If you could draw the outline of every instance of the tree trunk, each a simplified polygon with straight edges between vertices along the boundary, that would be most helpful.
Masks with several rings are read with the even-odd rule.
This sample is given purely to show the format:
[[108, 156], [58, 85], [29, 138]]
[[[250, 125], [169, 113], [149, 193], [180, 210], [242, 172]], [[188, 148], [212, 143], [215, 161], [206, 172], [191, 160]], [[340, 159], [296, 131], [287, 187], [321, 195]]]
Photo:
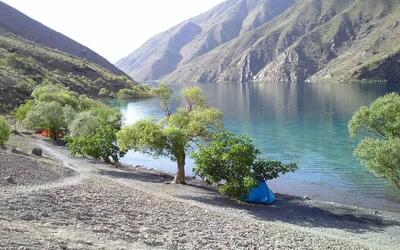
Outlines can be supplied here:
[[185, 154], [183, 153], [184, 154], [177, 158], [177, 173], [174, 179], [173, 183], [176, 184], [186, 184], [185, 181]]

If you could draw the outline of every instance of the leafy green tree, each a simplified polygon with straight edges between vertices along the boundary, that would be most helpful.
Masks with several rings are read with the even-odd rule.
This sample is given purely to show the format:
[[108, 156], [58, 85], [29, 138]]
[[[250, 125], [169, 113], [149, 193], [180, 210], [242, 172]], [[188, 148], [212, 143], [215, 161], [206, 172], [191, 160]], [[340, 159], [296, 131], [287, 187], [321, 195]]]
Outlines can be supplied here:
[[365, 166], [376, 176], [383, 177], [400, 189], [400, 95], [393, 93], [379, 98], [368, 107], [361, 107], [353, 116], [348, 125], [350, 136], [362, 135], [366, 137], [357, 146], [354, 151], [354, 154], [361, 162]]
[[10, 128], [3, 116], [0, 115], [0, 146], [4, 146], [7, 141], [8, 141], [10, 134]]
[[219, 184], [218, 188], [221, 193], [237, 199], [242, 199], [246, 197], [251, 189], [257, 185], [260, 177], [266, 180], [276, 179], [279, 175], [294, 171], [298, 168], [295, 163], [285, 164], [279, 161], [272, 161], [259, 158], [261, 151], [255, 147], [250, 138], [243, 136], [236, 136], [229, 132], [225, 132], [216, 135], [213, 141], [208, 144], [200, 146], [199, 150], [191, 155], [195, 162], [194, 172], [202, 178], [207, 184]]
[[78, 113], [75, 118], [71, 123], [69, 128], [70, 132], [69, 136], [73, 138], [78, 137], [90, 135], [94, 135], [96, 132], [96, 130], [99, 125], [99, 120], [92, 112], [88, 111], [83, 111], [85, 112]]
[[98, 94], [100, 97], [111, 97], [113, 94], [111, 90], [105, 88], [101, 88]]
[[116, 163], [118, 163], [120, 158], [124, 156], [125, 153], [121, 151], [115, 143], [116, 141], [116, 134], [118, 130], [102, 122], [103, 123], [98, 124], [95, 133], [91, 134], [74, 137], [67, 137], [68, 146], [72, 154], [75, 155], [90, 156], [96, 159], [103, 159], [105, 162], [110, 163], [110, 157]]
[[34, 104], [34, 100], [29, 100], [23, 104], [20, 105], [17, 109], [14, 115], [17, 121], [22, 122], [26, 117], [27, 113], [31, 110], [35, 103]]
[[66, 127], [65, 119], [63, 115], [63, 108], [60, 103], [52, 101], [53, 102], [37, 102], [26, 115], [26, 116], [23, 122], [28, 128], [40, 130], [48, 130], [52, 138], [56, 140], [58, 139], [58, 135], [61, 129]]
[[215, 132], [219, 131], [222, 126], [221, 121], [222, 114], [219, 110], [207, 106], [201, 91], [198, 87], [187, 88], [182, 91], [183, 96], [186, 103], [185, 107], [174, 110], [175, 99], [172, 95], [172, 91], [167, 85], [162, 85], [153, 92], [160, 98], [161, 106], [165, 113], [165, 118], [160, 121], [151, 120], [149, 119], [140, 121], [130, 126], [123, 128], [117, 135], [118, 146], [124, 151], [131, 150], [143, 152], [154, 157], [165, 156], [177, 162], [177, 173], [174, 179], [174, 183], [185, 184], [185, 164], [187, 154], [192, 151], [194, 146], [212, 137]]
[[119, 111], [109, 108], [95, 108], [95, 109], [79, 113], [75, 118], [70, 127], [70, 134], [67, 138], [68, 146], [72, 154], [77, 155], [94, 157], [96, 159], [102, 159], [109, 164], [111, 157], [116, 164], [125, 153], [116, 145], [116, 133], [119, 131], [121, 122], [121, 115]]
[[67, 88], [64, 86], [60, 84], [42, 84], [35, 88], [36, 89], [32, 92], [32, 96], [36, 102], [56, 102], [60, 103], [63, 107], [67, 105], [68, 105], [74, 108], [78, 108], [79, 102], [79, 97], [76, 93], [71, 91]]

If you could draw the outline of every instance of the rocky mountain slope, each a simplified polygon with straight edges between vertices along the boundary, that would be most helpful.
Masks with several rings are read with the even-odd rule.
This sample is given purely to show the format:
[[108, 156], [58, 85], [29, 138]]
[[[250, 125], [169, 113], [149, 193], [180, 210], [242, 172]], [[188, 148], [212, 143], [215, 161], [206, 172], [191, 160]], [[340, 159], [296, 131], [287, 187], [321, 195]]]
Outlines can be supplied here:
[[137, 79], [144, 80], [163, 79], [170, 82], [224, 82], [275, 81], [289, 82], [308, 81], [400, 81], [400, 2], [396, 0], [245, 0], [229, 0], [206, 13], [182, 23], [148, 41], [145, 45], [117, 63], [118, 67]]
[[[11, 8], [0, 2], [0, 113], [10, 111], [29, 97], [35, 86], [44, 82], [57, 83], [61, 83], [79, 93], [93, 96], [97, 96], [102, 88], [104, 88], [115, 92], [123, 88], [126, 88], [136, 84], [130, 77], [110, 64], [103, 58], [88, 49], [68, 38], [45, 27]], [[67, 51], [85, 49], [87, 57], [83, 58], [75, 55], [70, 54], [62, 50], [64, 44]], [[22, 19], [17, 19], [16, 12], [22, 15]], [[48, 47], [42, 44], [52, 43]], [[34, 34], [32, 28], [39, 34]], [[56, 46], [61, 45], [57, 48], [52, 48]], [[101, 66], [102, 63], [105, 67]]]
[[123, 74], [120, 70], [104, 58], [88, 48], [60, 33], [51, 29], [27, 16], [10, 6], [0, 1], [0, 27], [9, 32], [19, 36], [27, 40], [35, 42], [44, 46], [59, 50], [80, 58], [82, 58], [99, 65], [117, 74]]

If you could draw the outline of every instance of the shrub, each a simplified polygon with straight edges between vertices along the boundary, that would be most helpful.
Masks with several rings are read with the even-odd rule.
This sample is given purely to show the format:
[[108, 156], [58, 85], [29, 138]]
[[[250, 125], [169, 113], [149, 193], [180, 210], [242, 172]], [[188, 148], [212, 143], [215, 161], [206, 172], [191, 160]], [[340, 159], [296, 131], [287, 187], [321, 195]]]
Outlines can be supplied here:
[[297, 168], [295, 163], [285, 164], [279, 161], [272, 161], [259, 158], [261, 152], [256, 148], [248, 137], [242, 136], [236, 136], [229, 132], [225, 132], [216, 135], [213, 141], [208, 145], [200, 146], [199, 150], [191, 155], [195, 162], [194, 172], [202, 178], [207, 184], [219, 184], [218, 188], [221, 193], [237, 199], [242, 199], [246, 197], [251, 189], [257, 185], [259, 178], [270, 180], [279, 177], [280, 174], [284, 174], [290, 172], [294, 172]]
[[133, 85], [135, 86], [131, 86], [131, 88], [127, 88], [119, 90], [116, 94], [116, 97], [120, 99], [127, 99], [144, 98], [153, 97], [154, 95], [151, 87], [147, 85]]
[[96, 159], [102, 159], [106, 162], [110, 162], [110, 158], [112, 158], [114, 162], [118, 162], [120, 157], [124, 156], [124, 152], [119, 150], [119, 149], [116, 145], [116, 133], [119, 131], [121, 123], [121, 115], [119, 111], [108, 107], [101, 108], [95, 108], [91, 110], [79, 113], [71, 124], [70, 129], [70, 134], [67, 138], [68, 146], [73, 155], [90, 156]]
[[8, 141], [10, 134], [10, 128], [3, 116], [0, 116], [0, 146], [4, 146], [7, 141]]
[[115, 145], [116, 139], [116, 133], [119, 131], [116, 129], [111, 127], [104, 123], [99, 123], [96, 128], [96, 132], [93, 134], [83, 135], [75, 137], [67, 137], [68, 146], [71, 151], [72, 155], [90, 156], [96, 159], [103, 159], [105, 162], [110, 163], [110, 157], [115, 163], [119, 163], [119, 158], [124, 156], [125, 153], [119, 150], [118, 146]]
[[368, 168], [371, 172], [377, 176], [386, 178], [390, 182], [400, 189], [400, 95], [392, 93], [379, 98], [368, 107], [361, 107], [353, 116], [349, 124], [349, 134], [353, 137], [358, 134], [366, 136], [357, 146], [354, 151], [354, 155], [359, 159], [362, 164]]
[[53, 101], [51, 102], [37, 102], [26, 115], [26, 116], [23, 122], [28, 128], [40, 130], [49, 130], [50, 134], [53, 139], [58, 139], [58, 134], [61, 129], [66, 127], [65, 119], [63, 115], [63, 107], [58, 103]]
[[17, 109], [14, 115], [17, 121], [22, 122], [26, 117], [27, 113], [31, 110], [34, 105], [34, 101], [33, 100], [29, 100], [25, 103], [20, 105]]
[[111, 97], [113, 95], [111, 90], [109, 90], [105, 88], [101, 88], [98, 94], [100, 97]]

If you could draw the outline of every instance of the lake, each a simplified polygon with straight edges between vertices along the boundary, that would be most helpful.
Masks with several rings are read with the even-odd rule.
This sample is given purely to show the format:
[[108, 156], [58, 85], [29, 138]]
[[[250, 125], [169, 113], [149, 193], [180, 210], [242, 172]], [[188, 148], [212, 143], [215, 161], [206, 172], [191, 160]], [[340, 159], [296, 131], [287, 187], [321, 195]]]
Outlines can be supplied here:
[[[306, 195], [313, 199], [336, 202], [378, 209], [400, 211], [400, 192], [383, 180], [374, 176], [359, 164], [352, 154], [353, 148], [357, 143], [357, 139], [350, 139], [348, 135], [347, 124], [352, 115], [360, 106], [368, 105], [378, 97], [390, 92], [400, 92], [400, 84], [323, 84], [299, 83], [295, 84], [273, 83], [235, 84], [205, 84], [199, 85], [204, 91], [210, 104], [222, 110], [224, 115], [223, 121], [226, 128], [237, 134], [242, 134], [250, 136], [262, 151], [264, 157], [276, 160], [297, 162], [299, 169], [296, 173], [283, 176], [269, 183], [275, 192], [302, 196]], [[163, 115], [157, 99], [147, 99], [138, 101], [116, 100], [110, 100], [109, 103], [122, 111], [125, 125], [150, 116], [159, 118]], [[168, 159], [152, 159], [139, 153], [129, 152], [122, 161], [126, 163], [159, 169], [175, 174], [176, 165]], [[186, 168], [188, 176], [192, 175], [193, 162], [188, 160]]]

